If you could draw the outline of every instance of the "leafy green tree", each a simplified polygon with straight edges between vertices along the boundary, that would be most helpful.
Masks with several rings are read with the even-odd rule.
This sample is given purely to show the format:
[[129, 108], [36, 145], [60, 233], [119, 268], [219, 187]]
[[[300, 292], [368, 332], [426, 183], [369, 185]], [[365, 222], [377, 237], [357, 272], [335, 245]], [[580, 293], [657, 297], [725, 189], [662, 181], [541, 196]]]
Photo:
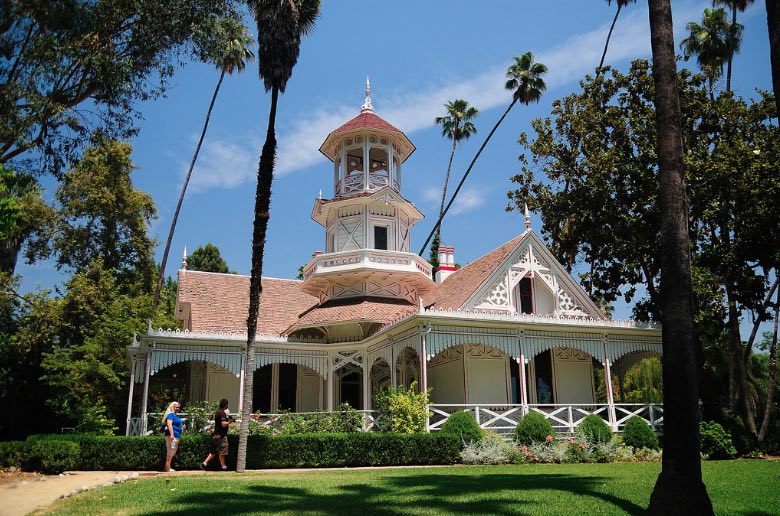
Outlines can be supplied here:
[[635, 364], [625, 373], [623, 390], [625, 402], [630, 403], [663, 403], [663, 378], [661, 362], [658, 358], [653, 357], [644, 359]]
[[[596, 70], [596, 75], [600, 74], [602, 70], [606, 56], [610, 40], [615, 26], [621, 11], [623, 8], [628, 6], [628, 4], [637, 2], [635, 0], [616, 0], [616, 12], [610, 27], [606, 40], [604, 48], [598, 68]], [[608, 5], [611, 5], [612, 0], [607, 0]]]
[[[693, 55], [697, 55], [697, 62], [709, 79], [711, 97], [714, 90], [714, 83], [723, 73], [723, 67], [726, 62], [730, 62], [734, 54], [738, 49], [741, 42], [742, 25], [731, 26], [728, 21], [724, 10], [705, 8], [701, 24], [692, 21], [687, 24], [688, 35], [680, 44], [686, 59]], [[730, 91], [730, 81], [727, 86], [727, 91]]]
[[214, 33], [218, 35], [215, 39], [217, 43], [214, 48], [208, 51], [209, 61], [220, 69], [220, 76], [211, 99], [202, 131], [191, 162], [183, 183], [178, 201], [175, 209], [162, 259], [155, 289], [154, 308], [156, 308], [159, 301], [160, 293], [163, 286], [164, 276], [168, 257], [176, 225], [185, 194], [209, 124], [211, 114], [225, 74], [239, 73], [243, 71], [247, 62], [254, 59], [254, 55], [250, 47], [254, 44], [254, 40], [242, 21], [232, 18], [226, 18], [215, 26]]
[[203, 246], [197, 248], [187, 260], [187, 269], [198, 271], [235, 274], [235, 271], [231, 271], [228, 266], [226, 261], [221, 256], [219, 248], [211, 243], [208, 243]]
[[131, 159], [132, 147], [127, 143], [106, 139], [98, 135], [93, 140], [93, 145], [86, 150], [84, 156], [67, 171], [56, 191], [57, 215], [44, 236], [31, 243], [33, 259], [55, 254], [58, 268], [68, 268], [78, 272], [88, 269], [95, 260], [101, 260], [103, 269], [115, 270], [124, 275], [141, 275], [145, 281], [151, 281], [153, 240], [147, 235], [149, 225], [156, 216], [156, 210], [150, 195], [135, 189], [130, 176], [136, 168]]
[[513, 92], [512, 101], [486, 137], [462, 177], [453, 194], [418, 253], [422, 255], [432, 237], [438, 230], [444, 217], [451, 206], [481, 153], [497, 129], [517, 102], [528, 105], [532, 102], [538, 102], [546, 88], [543, 77], [547, 72], [547, 68], [543, 63], [534, 62], [532, 52], [527, 52], [521, 56], [514, 58], [514, 62], [507, 70], [505, 88]]
[[[439, 211], [439, 217], [442, 217], [446, 198], [447, 188], [456, 146], [461, 141], [466, 140], [476, 133], [476, 128], [471, 120], [478, 116], [478, 109], [468, 105], [467, 100], [457, 99], [444, 104], [446, 115], [435, 118], [434, 123], [441, 126], [441, 135], [453, 141], [442, 193], [442, 198]], [[434, 274], [438, 268], [438, 250], [441, 240], [441, 225], [436, 232], [431, 248], [429, 261], [432, 265]]]
[[252, 241], [252, 259], [247, 327], [247, 352], [244, 367], [250, 374], [245, 374], [244, 395], [238, 452], [237, 471], [245, 471], [249, 416], [252, 405], [253, 378], [255, 343], [260, 296], [262, 292], [261, 282], [265, 239], [270, 212], [271, 190], [276, 151], [275, 122], [279, 92], [283, 94], [299, 55], [301, 38], [312, 31], [320, 12], [320, 0], [251, 0], [249, 4], [257, 24], [259, 48], [258, 57], [260, 75], [264, 82], [266, 92], [271, 91], [271, 101], [266, 138], [260, 157], [256, 192]]
[[24, 158], [31, 166], [38, 161], [26, 158], [34, 150], [42, 158], [43, 168], [56, 173], [72, 159], [76, 158], [94, 129], [100, 127], [109, 137], [126, 139], [135, 134], [136, 102], [158, 97], [164, 93], [177, 64], [187, 56], [200, 54], [199, 42], [207, 42], [215, 20], [235, 15], [234, 2], [217, 0], [136, 0], [132, 2], [72, 0], [67, 2], [5, 2], [0, 10], [0, 43], [4, 57], [0, 65], [0, 164]]

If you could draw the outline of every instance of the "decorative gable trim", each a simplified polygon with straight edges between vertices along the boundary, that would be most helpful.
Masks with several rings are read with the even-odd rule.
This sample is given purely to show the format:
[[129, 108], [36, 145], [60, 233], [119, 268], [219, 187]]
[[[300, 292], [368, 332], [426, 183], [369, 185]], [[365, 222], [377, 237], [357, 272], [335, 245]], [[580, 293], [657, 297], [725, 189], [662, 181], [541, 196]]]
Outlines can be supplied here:
[[607, 319], [599, 308], [584, 292], [541, 241], [532, 231], [528, 231], [517, 246], [466, 302], [461, 308], [467, 310], [485, 310], [495, 312], [517, 312], [514, 290], [518, 283], [525, 277], [538, 278], [551, 292], [554, 302], [554, 315], [569, 317], [592, 317], [602, 319]]

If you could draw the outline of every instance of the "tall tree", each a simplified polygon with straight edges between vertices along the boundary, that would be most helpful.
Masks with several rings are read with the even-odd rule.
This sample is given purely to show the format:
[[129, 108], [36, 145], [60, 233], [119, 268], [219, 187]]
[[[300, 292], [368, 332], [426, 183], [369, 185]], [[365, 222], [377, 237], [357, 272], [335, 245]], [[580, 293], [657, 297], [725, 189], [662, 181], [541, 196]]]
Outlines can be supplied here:
[[697, 55], [697, 62], [701, 68], [710, 79], [710, 94], [713, 95], [715, 81], [722, 76], [723, 66], [733, 54], [741, 41], [741, 28], [732, 28], [728, 22], [725, 11], [721, 9], [715, 9], [705, 8], [701, 24], [694, 22], [688, 22], [687, 27], [688, 35], [680, 44], [686, 59], [693, 55]]
[[514, 57], [514, 62], [507, 70], [505, 88], [513, 92], [512, 101], [486, 137], [466, 170], [450, 199], [421, 248], [418, 254], [422, 255], [435, 232], [439, 229], [443, 218], [449, 210], [477, 160], [497, 129], [517, 102], [528, 105], [532, 102], [538, 102], [546, 88], [543, 77], [548, 71], [545, 65], [534, 61], [532, 53], [527, 52], [519, 57]]
[[236, 273], [230, 270], [227, 263], [222, 257], [219, 248], [208, 242], [205, 246], [198, 247], [187, 260], [187, 269], [197, 271], [221, 273]]
[[130, 138], [135, 132], [136, 102], [158, 97], [164, 92], [180, 58], [198, 52], [198, 45], [193, 42], [197, 33], [206, 40], [213, 22], [234, 11], [233, 0], [138, 0], [131, 2], [104, 0], [72, 0], [65, 2], [40, 2], [20, 1], [4, 2], [0, 8], [0, 46], [3, 50], [3, 58], [0, 62], [0, 163], [26, 161], [24, 168], [31, 172], [33, 165], [55, 173], [79, 156], [91, 133], [98, 128], [112, 138]]
[[266, 138], [260, 157], [256, 192], [252, 242], [252, 259], [247, 326], [247, 348], [244, 363], [244, 396], [238, 446], [237, 471], [245, 471], [249, 418], [252, 402], [255, 344], [260, 298], [262, 291], [261, 281], [266, 233], [270, 214], [271, 191], [276, 152], [275, 122], [279, 92], [283, 93], [299, 56], [301, 39], [312, 31], [320, 12], [320, 0], [250, 0], [250, 8], [257, 22], [259, 47], [258, 58], [260, 75], [263, 79], [266, 92], [271, 91], [271, 99]]
[[[452, 145], [443, 187], [439, 213], [439, 218], [443, 214], [451, 168], [457, 144], [461, 141], [466, 140], [477, 132], [472, 120], [478, 115], [478, 111], [474, 106], [469, 106], [467, 101], [463, 99], [458, 99], [444, 104], [446, 112], [444, 116], [436, 117], [434, 123], [441, 126], [441, 132], [444, 137], [452, 140]], [[438, 249], [441, 239], [441, 227], [439, 227], [434, 238], [430, 253], [430, 261], [434, 266], [434, 272], [438, 265]]]
[[713, 0], [713, 5], [727, 7], [731, 9], [732, 18], [729, 33], [733, 50], [727, 61], [726, 84], [726, 90], [731, 91], [732, 64], [734, 55], [739, 51], [739, 42], [737, 38], [741, 36], [741, 31], [742, 27], [737, 23], [737, 12], [743, 12], [752, 4], [754, 0]]
[[221, 71], [209, 105], [203, 127], [193, 156], [182, 186], [177, 204], [172, 218], [168, 236], [162, 258], [154, 295], [154, 309], [158, 305], [165, 276], [165, 270], [178, 218], [187, 188], [207, 130], [214, 105], [224, 78], [226, 74], [240, 73], [245, 69], [247, 62], [254, 59], [254, 55], [250, 47], [254, 45], [254, 41], [248, 29], [240, 19], [234, 18], [226, 18], [216, 25], [215, 32], [220, 35], [216, 39], [216, 48], [207, 50], [207, 59]]
[[[635, 3], [637, 0], [616, 0], [616, 12], [610, 27], [605, 44], [604, 48], [598, 68], [596, 70], [596, 75], [599, 75], [602, 71], [608, 48], [611, 37], [615, 26], [622, 9], [630, 3]], [[608, 5], [611, 5], [612, 0], [607, 0]]]
[[648, 510], [652, 514], [665, 514], [676, 512], [699, 514], [713, 514], [712, 505], [702, 478], [697, 416], [698, 393], [697, 340], [694, 327], [688, 215], [684, 169], [680, 106], [677, 88], [672, 14], [670, 0], [648, 0], [655, 90], [657, 147], [660, 175], [659, 199], [663, 253], [661, 272], [661, 315], [662, 327], [665, 443], [661, 472], [652, 493]]

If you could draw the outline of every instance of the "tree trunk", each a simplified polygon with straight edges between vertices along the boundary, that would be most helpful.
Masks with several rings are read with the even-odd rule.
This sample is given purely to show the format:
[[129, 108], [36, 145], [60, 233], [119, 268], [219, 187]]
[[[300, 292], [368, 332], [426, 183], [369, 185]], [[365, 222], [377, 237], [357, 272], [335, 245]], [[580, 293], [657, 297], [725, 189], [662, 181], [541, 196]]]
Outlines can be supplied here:
[[727, 325], [731, 359], [733, 361], [737, 387], [736, 398], [742, 400], [745, 422], [747, 428], [754, 436], [757, 434], [753, 412], [748, 394], [747, 373], [745, 362], [743, 359], [743, 351], [739, 325], [739, 313], [731, 290], [727, 285], [726, 292], [727, 296], [728, 314]]
[[695, 514], [713, 514], [712, 505], [702, 480], [699, 448], [698, 421], [697, 340], [694, 332], [692, 283], [690, 268], [690, 247], [688, 229], [688, 210], [685, 190], [680, 108], [677, 87], [672, 16], [670, 0], [648, 0], [655, 90], [657, 145], [660, 174], [659, 196], [662, 238], [661, 302], [664, 396], [664, 449], [661, 472], [652, 493], [648, 510], [652, 514], [690, 513]]
[[[456, 145], [456, 141], [454, 134], [457, 133], [457, 125], [456, 125], [453, 135], [451, 152], [445, 177], [439, 213], [439, 217], [442, 217], [444, 210], [444, 206], [446, 199], [446, 194]], [[441, 242], [441, 227], [439, 227], [436, 232], [431, 248], [431, 260], [440, 265], [438, 261], [438, 248]], [[433, 277], [434, 281], [438, 266], [432, 270]]]
[[516, 103], [517, 101], [513, 96], [513, 100], [497, 122], [481, 145], [468, 167], [456, 188], [456, 189], [444, 210], [440, 215], [436, 223], [423, 244], [418, 254], [421, 255], [423, 254], [434, 233], [438, 230], [444, 217], [452, 205], [466, 179], [470, 173], [475, 163], [483, 150], [499, 126]]
[[768, 430], [771, 417], [776, 380], [777, 358], [778, 322], [780, 318], [780, 291], [778, 291], [776, 302], [774, 320], [773, 335], [769, 352], [769, 368], [767, 386], [767, 398], [761, 427], [758, 436], [759, 444], [763, 442], [766, 436]]
[[772, 80], [773, 89], [777, 113], [780, 117], [780, 0], [765, 0], [767, 15], [767, 19], [770, 49], [770, 57]]
[[[732, 61], [733, 63], [734, 52], [731, 52], [728, 58], [727, 62], [726, 85], [726, 91], [731, 93]], [[736, 27], [737, 17], [737, 10], [736, 5], [732, 5], [732, 25], [731, 30], [734, 31]]]
[[171, 223], [165, 249], [163, 255], [154, 295], [152, 314], [156, 312], [159, 302], [161, 290], [164, 282], [166, 266], [178, 218], [186, 191], [210, 121], [210, 117], [219, 91], [225, 75], [225, 71], [223, 67], [211, 100], [207, 113], [203, 128], [186, 176], [182, 186], [177, 204]]
[[[754, 321], [750, 336], [746, 346], [744, 360], [746, 364], [748, 363], [752, 350], [760, 325], [766, 318], [756, 317]], [[761, 308], [766, 308], [770, 305], [771, 299], [780, 283], [780, 276], [777, 269], [775, 269], [776, 278], [766, 295]], [[766, 272], [767, 277], [770, 272]]]
[[244, 363], [244, 394], [240, 427], [237, 463], [237, 472], [245, 472], [249, 420], [253, 398], [253, 380], [257, 324], [262, 287], [261, 281], [266, 233], [270, 216], [271, 191], [276, 150], [275, 121], [279, 90], [275, 86], [272, 90], [272, 96], [266, 140], [262, 150], [258, 170], [258, 180], [256, 192], [252, 245], [252, 261], [249, 298], [249, 307], [247, 321], [247, 348]]
[[610, 27], [603, 52], [601, 58], [599, 66], [596, 71], [597, 78], [599, 74], [601, 74], [603, 66], [612, 34], [620, 13], [622, 8], [621, 4], [618, 0], [617, 5], [617, 10]]

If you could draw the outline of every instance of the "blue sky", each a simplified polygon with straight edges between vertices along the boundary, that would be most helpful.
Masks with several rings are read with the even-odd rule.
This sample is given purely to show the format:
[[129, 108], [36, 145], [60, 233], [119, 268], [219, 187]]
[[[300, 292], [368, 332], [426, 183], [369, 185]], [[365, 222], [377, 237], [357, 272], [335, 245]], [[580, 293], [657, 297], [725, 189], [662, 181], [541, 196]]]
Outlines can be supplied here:
[[[549, 115], [551, 102], [576, 90], [578, 80], [597, 66], [614, 9], [604, 1], [575, 0], [551, 2], [492, 0], [481, 2], [461, 0], [391, 1], [325, 0], [315, 31], [303, 41], [299, 61], [284, 95], [280, 97], [277, 127], [279, 150], [263, 275], [291, 279], [314, 251], [324, 249], [324, 230], [310, 219], [311, 206], [321, 188], [324, 197], [332, 197], [332, 167], [317, 149], [329, 132], [359, 113], [366, 76], [371, 78], [373, 103], [377, 114], [405, 132], [418, 149], [405, 164], [403, 194], [427, 216], [413, 230], [413, 251], [418, 250], [435, 221], [450, 145], [432, 123], [446, 101], [463, 97], [480, 110], [477, 136], [458, 147], [453, 166], [453, 181], [458, 179], [484, 137], [510, 101], [510, 93], [503, 89], [505, 71], [512, 57], [531, 50], [537, 60], [549, 66], [548, 90], [538, 105], [515, 107], [488, 145], [444, 223], [443, 244], [455, 246], [456, 261], [465, 265], [523, 231], [523, 217], [505, 211], [509, 177], [518, 171], [518, 133], [529, 130], [530, 119]], [[167, 272], [175, 275], [185, 244], [190, 251], [210, 241], [219, 247], [230, 267], [245, 275], [249, 273], [252, 218], [257, 160], [264, 139], [269, 101], [253, 62], [242, 75], [226, 77], [212, 117], [210, 127], [179, 219]], [[215, 68], [192, 62], [177, 73], [166, 98], [142, 104], [141, 134], [133, 141], [136, 186], [152, 194], [160, 214], [151, 231], [158, 236], [160, 260], [170, 220], [219, 73]], [[755, 88], [771, 89], [767, 30], [762, 1], [740, 17], [746, 31], [742, 50], [735, 60], [733, 85], [737, 94], [752, 96]], [[623, 10], [611, 43], [606, 62], [625, 69], [631, 59], [650, 56], [647, 5], [641, 1]], [[49, 288], [63, 279], [48, 261], [34, 266], [20, 265], [17, 270], [23, 277], [23, 289]], [[706, 1], [674, 1], [673, 5], [677, 43], [688, 20], [700, 20]], [[630, 306], [617, 305], [615, 317], [629, 317]], [[541, 227], [536, 214], [532, 215], [535, 229]]]

